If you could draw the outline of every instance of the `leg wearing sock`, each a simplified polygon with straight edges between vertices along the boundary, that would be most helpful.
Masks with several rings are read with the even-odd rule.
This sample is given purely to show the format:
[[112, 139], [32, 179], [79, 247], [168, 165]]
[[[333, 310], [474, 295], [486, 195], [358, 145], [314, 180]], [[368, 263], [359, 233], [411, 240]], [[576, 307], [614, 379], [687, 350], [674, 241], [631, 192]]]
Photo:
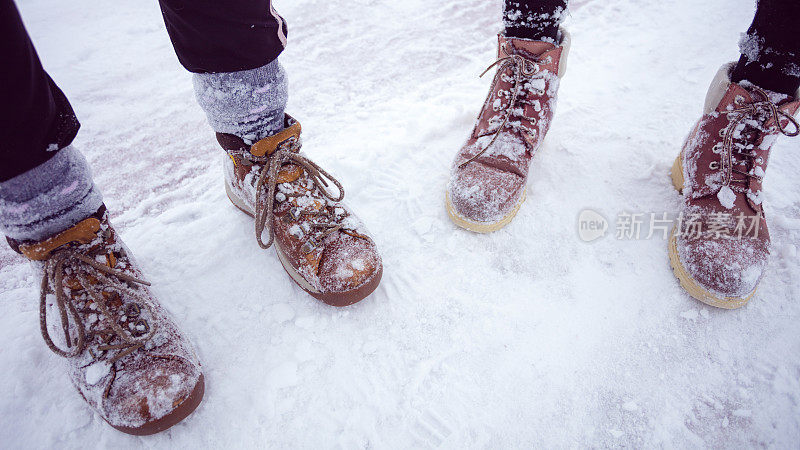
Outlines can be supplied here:
[[287, 101], [288, 91], [285, 71], [276, 59], [268, 64], [255, 69], [234, 72], [212, 73], [193, 73], [193, 81], [197, 101], [205, 112], [211, 126], [216, 132], [236, 135], [250, 144], [284, 129], [284, 109]]
[[92, 180], [90, 169], [84, 157], [72, 145], [59, 151], [47, 161], [15, 177], [0, 183], [0, 229], [6, 236], [19, 241], [39, 241], [67, 229], [96, 212], [102, 204], [102, 197]]

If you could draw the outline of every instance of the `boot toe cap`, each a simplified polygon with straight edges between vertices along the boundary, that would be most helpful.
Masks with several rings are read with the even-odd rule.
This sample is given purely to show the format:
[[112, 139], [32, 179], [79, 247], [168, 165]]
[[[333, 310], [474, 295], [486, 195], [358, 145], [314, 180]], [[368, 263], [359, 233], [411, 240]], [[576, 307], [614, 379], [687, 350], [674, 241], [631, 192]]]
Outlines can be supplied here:
[[524, 179], [516, 174], [485, 165], [479, 162], [473, 162], [461, 169], [455, 169], [447, 190], [450, 202], [455, 211], [464, 218], [476, 222], [494, 222], [502, 219], [511, 211], [519, 200], [525, 188]]
[[[175, 423], [193, 411], [200, 399], [196, 399], [198, 385], [202, 382], [202, 375], [198, 366], [180, 358], [148, 358], [152, 361], [148, 365], [136, 368], [130, 367], [117, 372], [110, 388], [108, 397], [102, 403], [102, 412], [104, 417], [112, 426], [132, 434], [149, 434], [160, 431], [158, 423], [165, 422]], [[174, 414], [182, 414], [180, 418], [170, 419]], [[186, 402], [195, 403], [187, 408]]]
[[353, 236], [340, 232], [338, 237], [332, 242], [327, 245], [319, 269], [319, 280], [324, 292], [335, 293], [343, 293], [356, 290], [373, 280], [381, 268], [381, 260], [373, 240]]
[[768, 250], [763, 242], [755, 240], [730, 238], [732, 239], [711, 239], [679, 240], [679, 255], [682, 263], [692, 277], [704, 288], [725, 297], [743, 298], [751, 294], [756, 288], [763, 275], [768, 257]]

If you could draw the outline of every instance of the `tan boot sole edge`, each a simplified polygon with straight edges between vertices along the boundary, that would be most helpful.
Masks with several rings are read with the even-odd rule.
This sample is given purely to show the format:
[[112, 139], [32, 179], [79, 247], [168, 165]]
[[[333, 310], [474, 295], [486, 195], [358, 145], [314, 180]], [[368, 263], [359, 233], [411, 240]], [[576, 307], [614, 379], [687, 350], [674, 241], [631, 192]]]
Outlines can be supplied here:
[[675, 160], [672, 166], [671, 171], [671, 178], [674, 188], [680, 193], [682, 193], [683, 187], [685, 182], [683, 174], [682, 165], [682, 160], [680, 154]]
[[[669, 240], [668, 251], [670, 262], [674, 274], [678, 279], [681, 285], [690, 296], [708, 305], [725, 309], [736, 309], [745, 305], [754, 296], [756, 289], [744, 297], [722, 297], [715, 294], [706, 289], [695, 280], [684, 267], [680, 260], [677, 248], [677, 238], [676, 234], [677, 228], [674, 226]], [[680, 154], [676, 159], [672, 167], [671, 176], [674, 187], [680, 192], [683, 190], [684, 182], [681, 157]]]
[[490, 233], [499, 230], [511, 222], [526, 199], [527, 193], [523, 190], [523, 194], [508, 214], [498, 221], [494, 222], [479, 222], [473, 221], [462, 216], [457, 212], [449, 197], [449, 193], [445, 193], [446, 207], [449, 216], [456, 225], [467, 230], [479, 233]]

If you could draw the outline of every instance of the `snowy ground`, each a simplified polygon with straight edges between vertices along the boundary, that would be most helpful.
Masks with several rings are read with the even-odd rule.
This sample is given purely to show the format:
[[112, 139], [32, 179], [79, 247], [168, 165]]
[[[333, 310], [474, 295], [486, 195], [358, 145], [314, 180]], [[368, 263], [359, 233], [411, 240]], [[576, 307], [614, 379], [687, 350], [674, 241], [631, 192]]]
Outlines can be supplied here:
[[[290, 77], [290, 112], [304, 123], [306, 151], [345, 182], [348, 200], [375, 234], [386, 266], [382, 285], [370, 299], [347, 309], [329, 308], [301, 292], [285, 275], [272, 251], [262, 252], [254, 242], [251, 220], [229, 204], [224, 194], [217, 146], [191, 91], [190, 76], [176, 62], [155, 1], [21, 0], [19, 5], [47, 69], [69, 95], [84, 126], [75, 144], [87, 154], [117, 225], [162, 299], [197, 345], [206, 370], [206, 400], [187, 421], [160, 435], [140, 439], [115, 432], [85, 406], [38, 334], [36, 276], [19, 257], [0, 245], [0, 368], [0, 441], [3, 447], [285, 447], [330, 448], [558, 446], [785, 447], [800, 443], [800, 273], [798, 251], [800, 236], [799, 140], [782, 139], [774, 150], [766, 192], [775, 255], [758, 296], [742, 311], [708, 309], [682, 292], [669, 267], [664, 239], [616, 240], [613, 221], [620, 212], [677, 212], [679, 200], [666, 175], [683, 137], [700, 112], [707, 85], [721, 64], [737, 57], [736, 41], [753, 16], [751, 0], [574, 0], [569, 24], [573, 46], [554, 126], [535, 163], [527, 202], [509, 228], [485, 237], [454, 228], [445, 214], [443, 197], [450, 161], [469, 131], [490, 81], [476, 76], [494, 60], [494, 34], [500, 25], [500, 4], [495, 1], [283, 0], [276, 4], [290, 24], [290, 45], [282, 58]], [[587, 245], [578, 238], [575, 218], [588, 206], [611, 220], [611, 235]]]

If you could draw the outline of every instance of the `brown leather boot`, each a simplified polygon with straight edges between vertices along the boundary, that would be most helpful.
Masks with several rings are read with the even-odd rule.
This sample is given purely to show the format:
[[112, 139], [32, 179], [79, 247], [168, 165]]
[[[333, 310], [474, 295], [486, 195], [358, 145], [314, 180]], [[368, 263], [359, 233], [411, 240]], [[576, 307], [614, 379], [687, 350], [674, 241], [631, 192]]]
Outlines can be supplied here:
[[716, 307], [732, 309], [744, 306], [754, 294], [768, 263], [770, 239], [762, 203], [762, 184], [771, 147], [779, 135], [797, 136], [799, 126], [793, 117], [800, 105], [800, 92], [793, 98], [779, 94], [769, 93], [745, 82], [737, 84], [730, 81], [729, 74], [732, 65], [724, 65], [714, 80], [707, 95], [704, 114], [688, 137], [672, 169], [673, 183], [678, 190], [682, 190], [684, 203], [682, 213], [669, 242], [669, 255], [673, 271], [689, 294], [700, 301]]
[[446, 208], [451, 218], [457, 225], [472, 231], [484, 233], [498, 230], [511, 221], [524, 201], [531, 159], [543, 142], [553, 117], [560, 78], [564, 76], [570, 41], [569, 33], [562, 29], [562, 42], [557, 46], [551, 43], [498, 36], [499, 43], [498, 60], [488, 68], [498, 66], [492, 85], [471, 135], [455, 158], [446, 195]]
[[201, 402], [204, 392], [204, 383], [199, 362], [190, 344], [147, 288], [149, 284], [141, 279], [141, 272], [110, 224], [104, 206], [97, 214], [54, 236], [37, 243], [11, 243], [17, 250], [30, 259], [39, 263], [44, 273], [41, 286], [40, 313], [41, 332], [49, 348], [66, 359], [70, 378], [84, 399], [114, 428], [129, 434], [146, 435], [165, 430], [188, 416]]
[[[256, 219], [255, 231], [257, 241], [262, 248], [267, 249], [274, 243], [279, 259], [286, 271], [297, 284], [314, 297], [332, 306], [346, 306], [360, 301], [376, 289], [382, 276], [382, 262], [374, 242], [362, 224], [342, 202], [344, 191], [340, 183], [316, 164], [299, 153], [301, 124], [286, 114], [286, 129], [250, 145], [235, 135], [217, 133], [217, 139], [229, 157], [224, 161], [227, 194], [233, 204]], [[337, 195], [331, 194], [328, 181], [337, 187]]]

